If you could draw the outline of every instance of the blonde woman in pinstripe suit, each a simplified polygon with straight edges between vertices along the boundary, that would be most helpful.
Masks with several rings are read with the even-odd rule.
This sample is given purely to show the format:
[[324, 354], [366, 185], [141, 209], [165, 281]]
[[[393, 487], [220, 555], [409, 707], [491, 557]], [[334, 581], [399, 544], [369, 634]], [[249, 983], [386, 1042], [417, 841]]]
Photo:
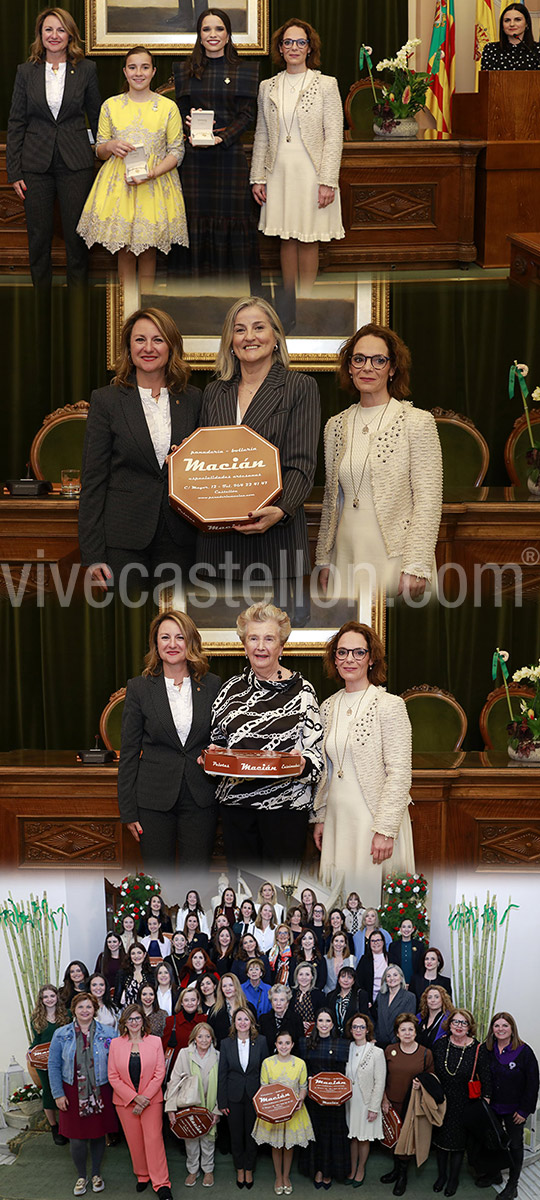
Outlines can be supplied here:
[[209, 564], [213, 574], [223, 577], [224, 553], [229, 550], [232, 555], [232, 579], [240, 579], [251, 563], [260, 563], [267, 579], [292, 578], [308, 574], [310, 570], [306, 520], [303, 506], [313, 487], [320, 422], [320, 399], [317, 384], [312, 377], [290, 370], [284, 331], [276, 313], [265, 300], [251, 297], [237, 300], [226, 315], [216, 366], [217, 379], [204, 390], [200, 424], [205, 427], [245, 423], [279, 449], [284, 489], [276, 504], [259, 509], [249, 524], [233, 527], [230, 533], [199, 535], [196, 555], [200, 564]]

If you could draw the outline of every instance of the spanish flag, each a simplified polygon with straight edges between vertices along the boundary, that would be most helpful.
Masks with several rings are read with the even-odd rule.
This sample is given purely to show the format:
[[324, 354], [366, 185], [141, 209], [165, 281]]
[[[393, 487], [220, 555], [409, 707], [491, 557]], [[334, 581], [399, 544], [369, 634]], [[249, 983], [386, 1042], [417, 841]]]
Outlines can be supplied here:
[[475, 90], [478, 90], [480, 66], [483, 50], [486, 44], [497, 40], [497, 32], [493, 4], [493, 0], [476, 0], [475, 42], [474, 47], [475, 71]]
[[455, 88], [455, 33], [454, 0], [436, 0], [436, 6], [433, 31], [429, 53], [427, 70], [431, 72], [433, 77], [427, 92], [426, 106], [435, 118], [438, 134], [451, 133], [452, 125], [451, 118], [452, 100]]

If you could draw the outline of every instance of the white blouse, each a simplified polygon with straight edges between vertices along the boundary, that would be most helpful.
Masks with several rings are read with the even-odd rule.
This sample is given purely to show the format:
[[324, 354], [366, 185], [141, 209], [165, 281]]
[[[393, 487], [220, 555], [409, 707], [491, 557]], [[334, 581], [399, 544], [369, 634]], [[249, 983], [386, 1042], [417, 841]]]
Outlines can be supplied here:
[[173, 719], [180, 740], [184, 745], [187, 740], [191, 728], [193, 716], [193, 708], [191, 679], [188, 675], [182, 682], [180, 687], [176, 686], [172, 678], [165, 677], [166, 690]]
[[152, 397], [152, 389], [138, 387], [148, 428], [158, 463], [162, 468], [171, 445], [171, 423], [169, 393], [166, 388], [161, 388], [159, 397], [156, 399]]
[[52, 64], [45, 62], [45, 82], [46, 98], [48, 106], [55, 120], [57, 120], [62, 103], [65, 85], [67, 62], [59, 63], [57, 70], [53, 69]]

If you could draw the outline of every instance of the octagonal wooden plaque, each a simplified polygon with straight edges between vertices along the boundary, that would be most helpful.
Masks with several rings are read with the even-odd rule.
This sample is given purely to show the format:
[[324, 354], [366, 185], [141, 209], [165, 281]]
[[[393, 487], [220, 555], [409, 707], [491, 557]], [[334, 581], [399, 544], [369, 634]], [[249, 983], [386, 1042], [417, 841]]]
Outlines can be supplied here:
[[174, 1114], [173, 1121], [171, 1125], [172, 1130], [180, 1139], [201, 1137], [210, 1131], [213, 1125], [212, 1115], [206, 1108], [199, 1106], [190, 1106], [179, 1110]]
[[47, 1070], [50, 1047], [51, 1042], [48, 1042], [37, 1045], [28, 1051], [28, 1062], [36, 1069], [43, 1070]]
[[321, 1072], [310, 1078], [308, 1086], [309, 1097], [322, 1106], [341, 1105], [352, 1097], [352, 1085], [350, 1080], [343, 1074], [339, 1072]]
[[249, 522], [251, 514], [260, 508], [271, 504], [281, 495], [282, 483], [279, 451], [276, 447], [245, 425], [200, 428], [193, 432], [169, 458], [169, 504], [182, 516], [203, 531], [212, 532], [226, 530], [233, 524]]
[[289, 1086], [276, 1083], [261, 1086], [253, 1097], [253, 1103], [257, 1116], [271, 1123], [280, 1123], [289, 1120], [297, 1108], [298, 1098]]

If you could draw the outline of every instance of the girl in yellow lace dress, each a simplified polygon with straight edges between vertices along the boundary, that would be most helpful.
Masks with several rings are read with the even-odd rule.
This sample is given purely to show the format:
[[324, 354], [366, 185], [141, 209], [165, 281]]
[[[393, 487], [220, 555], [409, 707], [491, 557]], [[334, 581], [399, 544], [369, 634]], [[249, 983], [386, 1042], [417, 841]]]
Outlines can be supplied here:
[[[123, 94], [109, 98], [103, 105], [100, 113], [96, 153], [104, 162], [85, 204], [77, 230], [89, 247], [98, 241], [112, 253], [118, 252], [118, 271], [123, 282], [135, 281], [138, 261], [141, 290], [150, 290], [155, 271], [156, 248], [167, 254], [173, 242], [188, 246], [188, 237], [184, 203], [177, 167], [184, 155], [184, 144], [179, 110], [174, 102], [151, 91], [151, 82], [156, 71], [152, 57], [144, 47], [136, 47], [127, 53], [123, 70], [127, 83]], [[127, 183], [124, 159], [131, 150], [142, 145], [149, 172], [141, 181]]]
[[314, 1140], [313, 1128], [304, 1103], [307, 1092], [307, 1070], [305, 1062], [301, 1059], [292, 1055], [293, 1037], [285, 1030], [276, 1036], [276, 1053], [263, 1061], [261, 1071], [261, 1085], [277, 1083], [289, 1086], [298, 1096], [299, 1108], [287, 1122], [271, 1123], [260, 1118], [256, 1121], [251, 1135], [258, 1144], [269, 1144], [272, 1148], [272, 1155], [276, 1179], [274, 1189], [275, 1193], [289, 1195], [293, 1190], [290, 1180], [290, 1175], [294, 1146], [306, 1147], [309, 1141]]

